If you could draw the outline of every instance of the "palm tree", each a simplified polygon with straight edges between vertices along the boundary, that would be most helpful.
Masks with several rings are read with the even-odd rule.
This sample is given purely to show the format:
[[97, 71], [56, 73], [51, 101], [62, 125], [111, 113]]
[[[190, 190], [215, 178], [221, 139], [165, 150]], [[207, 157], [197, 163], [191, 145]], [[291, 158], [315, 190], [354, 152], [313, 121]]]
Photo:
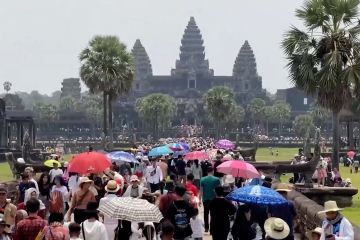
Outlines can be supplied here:
[[[110, 135], [111, 144], [113, 139], [112, 126], [112, 102], [121, 96], [129, 92], [131, 88], [134, 77], [134, 69], [133, 60], [130, 52], [126, 50], [126, 45], [121, 42], [116, 36], [96, 36], [89, 42], [89, 46], [82, 51], [79, 58], [81, 62], [80, 75], [85, 84], [87, 85], [92, 93], [102, 93], [103, 97], [103, 130], [105, 135]], [[109, 126], [109, 133], [108, 130], [108, 124]]]
[[7, 93], [11, 90], [12, 84], [11, 82], [7, 81], [6, 80], [3, 84], [4, 89]]
[[360, 33], [360, 28], [358, 20], [358, 10], [359, 0], [308, 0], [301, 9], [296, 9], [296, 15], [304, 24], [306, 28], [303, 31], [293, 26], [285, 35], [282, 45], [288, 61], [288, 66], [290, 73], [290, 80], [298, 87], [306, 92], [307, 94], [316, 96], [319, 104], [324, 107], [332, 111], [333, 119], [333, 167], [338, 167], [339, 149], [339, 112], [349, 101], [353, 96], [358, 97], [360, 88], [360, 61], [359, 63], [360, 43], [358, 37]]
[[290, 119], [291, 113], [291, 109], [290, 105], [284, 102], [279, 101], [274, 104], [272, 108], [273, 110], [273, 120], [279, 123], [279, 134], [280, 136], [282, 132], [283, 124]]
[[266, 104], [264, 100], [259, 98], [255, 98], [251, 100], [247, 107], [249, 112], [250, 112], [251, 118], [253, 122], [253, 128], [255, 128], [256, 121], [260, 122], [260, 121], [264, 119], [265, 104]]
[[164, 130], [165, 128], [170, 126], [171, 121], [175, 115], [177, 110], [175, 99], [169, 95], [157, 93], [158, 94], [151, 94], [143, 98], [138, 100], [136, 104], [136, 110], [141, 118], [145, 120], [153, 129], [156, 140], [159, 136], [159, 129]]
[[234, 92], [230, 88], [222, 86], [218, 86], [209, 90], [205, 95], [205, 107], [211, 118], [215, 124], [216, 128], [216, 134], [218, 138], [221, 133], [225, 123], [227, 123], [231, 117], [233, 111], [235, 111], [236, 105], [234, 97]]

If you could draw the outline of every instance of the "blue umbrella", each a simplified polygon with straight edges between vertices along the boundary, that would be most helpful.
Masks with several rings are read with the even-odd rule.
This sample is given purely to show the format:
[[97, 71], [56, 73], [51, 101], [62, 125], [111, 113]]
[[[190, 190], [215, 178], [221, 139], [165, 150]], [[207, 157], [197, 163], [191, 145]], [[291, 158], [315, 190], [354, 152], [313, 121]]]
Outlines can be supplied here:
[[253, 178], [249, 184], [250, 186], [255, 185], [262, 185], [264, 181], [262, 179], [258, 178]]
[[232, 201], [244, 203], [249, 204], [266, 206], [279, 205], [287, 204], [289, 202], [284, 197], [274, 190], [272, 189], [257, 185], [252, 185], [254, 186], [248, 186], [237, 189], [229, 194], [226, 198]]
[[133, 154], [127, 152], [121, 151], [117, 151], [109, 153], [107, 155], [112, 161], [113, 162], [121, 162], [138, 163], [138, 162], [135, 158]]
[[148, 156], [150, 157], [154, 157], [170, 154], [174, 153], [173, 152], [168, 146], [160, 146], [162, 147], [157, 147], [152, 149], [149, 153]]
[[189, 152], [190, 148], [189, 144], [185, 143], [187, 142], [180, 142], [179, 144], [185, 149], [183, 150], [188, 150]]

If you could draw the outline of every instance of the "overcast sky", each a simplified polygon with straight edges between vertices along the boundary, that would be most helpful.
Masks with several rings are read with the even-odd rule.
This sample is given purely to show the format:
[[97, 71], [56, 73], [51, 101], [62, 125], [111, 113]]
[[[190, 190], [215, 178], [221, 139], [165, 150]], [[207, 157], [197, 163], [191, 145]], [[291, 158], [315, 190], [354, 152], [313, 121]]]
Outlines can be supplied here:
[[284, 33], [292, 24], [298, 27], [299, 23], [294, 14], [295, 9], [301, 6], [303, 1], [297, 0], [112, 0], [0, 0], [0, 82], [9, 81], [13, 83], [13, 91], [25, 91], [38, 90], [42, 93], [50, 93], [61, 88], [62, 78], [79, 77], [79, 63], [78, 56], [81, 50], [86, 47], [88, 42], [96, 34], [107, 34], [116, 35], [131, 49], [136, 39], [140, 38], [150, 57], [154, 74], [169, 75], [179, 54], [180, 41], [190, 16], [194, 16], [203, 36], [206, 56], [216, 75], [231, 75], [234, 61], [244, 41], [248, 40], [255, 54], [259, 73], [263, 79], [263, 87], [274, 93], [277, 89], [291, 86], [288, 80], [284, 57], [279, 45]]

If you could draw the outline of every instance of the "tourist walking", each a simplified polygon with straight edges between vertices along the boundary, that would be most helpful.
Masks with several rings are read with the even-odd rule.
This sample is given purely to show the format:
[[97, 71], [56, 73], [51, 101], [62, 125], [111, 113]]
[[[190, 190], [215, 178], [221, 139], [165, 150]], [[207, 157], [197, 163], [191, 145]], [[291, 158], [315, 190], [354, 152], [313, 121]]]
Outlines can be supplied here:
[[[295, 207], [293, 202], [288, 200], [288, 204], [276, 206], [270, 206], [268, 210], [271, 217], [279, 218], [285, 221], [290, 230], [290, 231], [287, 238], [284, 239], [288, 240], [292, 240], [294, 239], [293, 232], [293, 224], [296, 216], [296, 212]], [[282, 195], [286, 200], [287, 198], [287, 193], [291, 191], [288, 186], [287, 184], [281, 183], [276, 187], [276, 191]]]
[[86, 207], [89, 202], [94, 202], [96, 201], [94, 193], [90, 190], [90, 186], [94, 182], [87, 177], [81, 177], [79, 183], [79, 190], [76, 192], [74, 194], [71, 201], [70, 208], [67, 214], [67, 221], [70, 222], [72, 212], [74, 215], [74, 221], [79, 224], [86, 220], [86, 216], [85, 213]]
[[109, 240], [106, 229], [105, 225], [98, 220], [98, 210], [97, 212], [98, 204], [95, 202], [88, 202], [87, 207], [85, 211], [85, 215], [87, 216], [87, 220], [86, 220], [80, 224], [81, 226], [81, 238], [85, 240]]
[[201, 240], [203, 239], [204, 231], [204, 221], [200, 218], [199, 214], [199, 210], [197, 209], [195, 209], [195, 215], [190, 219], [190, 223], [192, 231], [192, 236], [191, 236], [193, 240]]
[[53, 165], [53, 169], [51, 169], [49, 173], [50, 177], [50, 182], [53, 182], [55, 177], [58, 176], [63, 176], [63, 174], [64, 174], [62, 169], [60, 169], [57, 162], [54, 162]]
[[[117, 184], [115, 180], [109, 180], [105, 188], [105, 190], [107, 193], [100, 201], [99, 206], [101, 206], [115, 198], [117, 198], [117, 197], [116, 193], [120, 190], [120, 186]], [[113, 240], [115, 235], [114, 231], [118, 225], [118, 221], [119, 220], [110, 218], [104, 215], [103, 218], [103, 222], [105, 225], [108, 236], [110, 240]]]
[[201, 187], [200, 190], [199, 201], [203, 203], [204, 211], [205, 232], [209, 232], [209, 211], [210, 203], [216, 196], [215, 192], [215, 188], [221, 185], [220, 182], [219, 178], [213, 176], [214, 172], [213, 168], [209, 166], [207, 176], [203, 177], [200, 182]]
[[47, 209], [49, 205], [49, 203], [51, 187], [50, 177], [48, 173], [46, 172], [44, 173], [42, 173], [40, 177], [38, 182], [39, 192], [39, 200], [41, 200], [45, 205]]
[[44, 228], [45, 240], [70, 240], [70, 237], [68, 228], [63, 226], [63, 222], [64, 216], [62, 213], [54, 213], [50, 214], [48, 222], [50, 224]]
[[250, 206], [243, 204], [237, 208], [235, 219], [232, 227], [231, 232], [232, 235], [234, 240], [251, 240], [255, 238], [256, 236], [256, 231], [257, 230], [252, 227], [251, 216], [252, 218], [252, 212]]
[[175, 192], [175, 185], [173, 181], [167, 181], [165, 185], [166, 190], [167, 188], [167, 192], [166, 194], [161, 196], [159, 202], [159, 209], [163, 215], [165, 217], [163, 218], [169, 219], [168, 211], [169, 207], [173, 204], [173, 202], [180, 199], [176, 193]]
[[25, 191], [30, 188], [36, 188], [35, 184], [31, 181], [30, 182], [28, 173], [25, 172], [21, 174], [21, 181], [18, 188], [19, 190], [19, 199], [18, 201], [19, 203], [24, 202], [25, 195]]
[[11, 226], [5, 222], [6, 221], [1, 218], [0, 219], [0, 239], [3, 240], [11, 240], [10, 235], [10, 234], [5, 231], [5, 227], [6, 228]]
[[55, 212], [64, 213], [66, 208], [66, 203], [68, 202], [69, 196], [68, 188], [65, 186], [65, 182], [62, 176], [55, 176], [54, 180], [50, 195], [51, 196], [50, 211], [51, 213]]
[[34, 174], [34, 169], [31, 167], [26, 167], [24, 171], [25, 172], [27, 173], [29, 177], [29, 181], [34, 183], [36, 190], [39, 191], [38, 183], [37, 182], [34, 178], [35, 172]]
[[322, 225], [322, 232], [320, 240], [334, 240], [339, 239], [354, 240], [354, 233], [353, 228], [351, 224], [348, 219], [343, 216], [340, 212], [342, 209], [338, 207], [336, 201], [328, 201], [324, 203], [324, 210], [319, 212], [320, 215], [325, 213], [326, 217]]
[[227, 240], [228, 235], [230, 230], [230, 217], [234, 215], [236, 211], [235, 206], [228, 200], [224, 198], [224, 190], [222, 186], [217, 186], [215, 189], [216, 194], [216, 198], [212, 200], [209, 207], [211, 219], [210, 222], [210, 232], [214, 240]]
[[[271, 217], [272, 218], [268, 218], [265, 222], [264, 228], [266, 233], [266, 240], [281, 240], [290, 239], [289, 237], [290, 229], [286, 222], [283, 220], [279, 218], [275, 218]], [[290, 238], [293, 240], [294, 240], [294, 238]]]
[[156, 191], [160, 189], [160, 183], [163, 179], [163, 177], [161, 169], [158, 165], [157, 167], [157, 163], [156, 159], [152, 159], [151, 161], [151, 165], [147, 167], [146, 172], [146, 180], [150, 187], [151, 193], [153, 193]]
[[191, 173], [193, 174], [194, 178], [193, 182], [195, 186], [199, 189], [200, 189], [200, 180], [202, 176], [202, 169], [200, 165], [198, 160], [194, 160], [194, 162], [191, 166]]
[[130, 184], [127, 188], [123, 195], [123, 197], [129, 197], [138, 198], [142, 198], [145, 189], [144, 187], [140, 185], [140, 181], [137, 175], [132, 175], [130, 178]]
[[[70, 240], [83, 240], [80, 237], [81, 230], [81, 226], [79, 224], [75, 223], [70, 223], [68, 227], [69, 229]], [[111, 240], [110, 238], [109, 240]]]
[[192, 230], [190, 224], [190, 220], [195, 214], [195, 209], [186, 201], [183, 198], [186, 192], [186, 188], [182, 186], [176, 186], [175, 189], [176, 194], [178, 195], [179, 199], [174, 201], [170, 206], [168, 210], [168, 215], [169, 219], [175, 227], [174, 238], [175, 239], [184, 239], [189, 238], [192, 234]]
[[0, 187], [0, 215], [2, 216], [1, 218], [5, 223], [4, 230], [5, 232], [10, 234], [11, 232], [11, 225], [12, 227], [15, 223], [15, 221], [16, 213], [17, 209], [15, 205], [11, 203], [11, 200], [8, 200], [7, 197], [7, 189], [4, 187]]
[[28, 217], [25, 219], [20, 221], [17, 225], [16, 232], [17, 232], [15, 240], [35, 239], [39, 233], [39, 232], [43, 230], [47, 224], [47, 221], [38, 216], [38, 212], [40, 207], [40, 202], [36, 199], [32, 198], [26, 202], [26, 208], [28, 213]]
[[25, 197], [24, 202], [23, 202], [18, 205], [18, 209], [27, 210], [26, 205], [27, 201], [31, 199], [35, 199], [39, 200], [40, 206], [38, 213], [38, 216], [44, 219], [46, 218], [46, 207], [42, 201], [38, 199], [39, 195], [39, 192], [34, 188], [28, 188], [25, 193]]
[[178, 177], [178, 182], [184, 184], [185, 184], [186, 180], [186, 163], [182, 157], [182, 155], [179, 155], [177, 160], [176, 163], [176, 169]]

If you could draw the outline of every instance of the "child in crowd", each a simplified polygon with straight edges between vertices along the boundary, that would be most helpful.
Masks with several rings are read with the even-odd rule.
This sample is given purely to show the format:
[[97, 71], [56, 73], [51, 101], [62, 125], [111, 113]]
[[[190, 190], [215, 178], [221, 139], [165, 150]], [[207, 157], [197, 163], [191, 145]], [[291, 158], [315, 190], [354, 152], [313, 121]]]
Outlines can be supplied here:
[[196, 207], [195, 211], [195, 215], [190, 219], [190, 223], [193, 234], [192, 232], [192, 239], [197, 240], [202, 240], [204, 232], [204, 224], [203, 220], [199, 217], [199, 211]]

